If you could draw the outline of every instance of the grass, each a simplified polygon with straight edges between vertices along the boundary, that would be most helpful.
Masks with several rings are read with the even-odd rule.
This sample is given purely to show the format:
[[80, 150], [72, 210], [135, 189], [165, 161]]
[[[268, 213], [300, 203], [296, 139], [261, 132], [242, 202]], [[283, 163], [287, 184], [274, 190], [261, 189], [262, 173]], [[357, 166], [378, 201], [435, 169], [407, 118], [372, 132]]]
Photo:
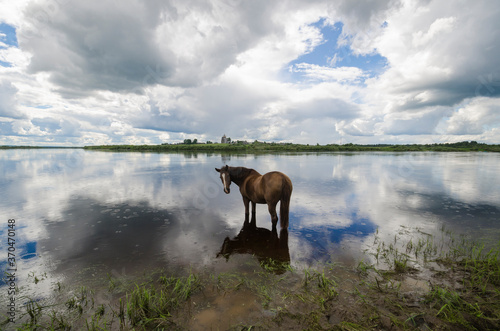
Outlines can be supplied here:
[[155, 328], [171, 326], [173, 323], [171, 319], [172, 313], [196, 291], [202, 286], [197, 275], [191, 274], [186, 277], [168, 277], [164, 276], [160, 277], [160, 286], [151, 285], [148, 287], [142, 287], [138, 285], [130, 294], [126, 296], [127, 306], [127, 314], [132, 326], [140, 325]]
[[325, 271], [321, 271], [306, 269], [304, 272], [304, 285], [306, 289], [312, 284], [319, 289], [321, 294], [319, 298], [318, 298], [322, 306], [324, 302], [332, 299], [339, 294], [336, 289], [338, 283], [335, 281], [333, 276], [326, 276]]
[[[217, 307], [217, 300], [242, 295], [258, 302], [254, 317], [244, 316], [234, 325], [234, 329], [243, 330], [288, 328], [349, 330], [388, 329], [392, 327], [403, 329], [453, 329], [476, 330], [500, 328], [500, 243], [492, 247], [458, 236], [443, 228], [438, 236], [433, 236], [418, 229], [405, 229], [389, 240], [382, 240], [378, 231], [374, 234], [373, 244], [354, 268], [336, 264], [325, 264], [321, 267], [300, 270], [275, 261], [262, 261], [253, 265], [254, 270], [211, 273], [205, 270], [177, 276], [164, 272], [158, 272], [140, 282], [124, 284], [109, 277], [102, 288], [116, 294], [116, 301], [95, 302], [95, 291], [83, 286], [73, 291], [65, 291], [64, 285], [58, 284], [54, 291], [60, 295], [69, 294], [60, 304], [49, 306], [37, 301], [27, 300], [19, 329], [24, 330], [38, 329], [58, 330], [70, 329], [107, 330], [122, 328], [139, 330], [160, 329], [189, 329], [192, 325], [192, 317], [198, 312]], [[428, 285], [426, 289], [408, 288], [408, 279], [416, 279]]]
[[[415, 320], [424, 320], [430, 315], [436, 317], [448, 327], [471, 330], [480, 329], [498, 329], [500, 318], [500, 262], [499, 258], [500, 248], [500, 243], [487, 250], [484, 244], [473, 241], [464, 236], [456, 236], [450, 231], [442, 227], [440, 239], [418, 230], [409, 235], [410, 239], [406, 242], [397, 238], [388, 245], [375, 237], [376, 247], [371, 249], [370, 255], [376, 259], [376, 276], [383, 276], [382, 280], [374, 276], [375, 284], [367, 282], [368, 287], [374, 290], [387, 293], [389, 283], [406, 275], [416, 274], [421, 270], [433, 270], [435, 265], [447, 271], [436, 271], [429, 282], [431, 290], [419, 298], [427, 312], [404, 312], [410, 316], [404, 321], [404, 325], [412, 325], [416, 327]], [[405, 302], [404, 297], [400, 298], [402, 293], [400, 288], [392, 286], [394, 300], [390, 305], [393, 309], [405, 311]], [[361, 266], [360, 270], [367, 270], [366, 266]], [[368, 277], [366, 271], [364, 275]]]
[[271, 152], [339, 152], [362, 151], [396, 152], [419, 151], [460, 152], [479, 151], [500, 152], [500, 145], [491, 145], [469, 141], [453, 143], [398, 145], [379, 144], [373, 145], [359, 145], [350, 143], [346, 144], [307, 145], [290, 143], [271, 143], [255, 141], [252, 143], [238, 142], [230, 144], [173, 144], [151, 145], [112, 145], [86, 146], [83, 148], [89, 150], [112, 151], [128, 151], [151, 152], [166, 152], [170, 151], [179, 152], [187, 151], [204, 152], [239, 152], [248, 153]]

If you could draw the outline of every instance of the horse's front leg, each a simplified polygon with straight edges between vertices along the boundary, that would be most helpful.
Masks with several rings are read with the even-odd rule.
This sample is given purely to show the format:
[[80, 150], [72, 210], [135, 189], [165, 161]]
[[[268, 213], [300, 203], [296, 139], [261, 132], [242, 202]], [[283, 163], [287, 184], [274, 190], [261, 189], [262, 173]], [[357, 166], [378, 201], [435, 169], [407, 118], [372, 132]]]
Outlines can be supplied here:
[[243, 200], [245, 208], [245, 222], [249, 223], [249, 206], [250, 200], [247, 198], [243, 196]]
[[277, 228], [276, 227], [278, 221], [278, 217], [276, 211], [276, 204], [278, 203], [268, 203], [268, 209], [271, 216], [272, 226], [273, 228]]
[[251, 204], [252, 202], [252, 218], [255, 218], [256, 212], [256, 203], [252, 201]]

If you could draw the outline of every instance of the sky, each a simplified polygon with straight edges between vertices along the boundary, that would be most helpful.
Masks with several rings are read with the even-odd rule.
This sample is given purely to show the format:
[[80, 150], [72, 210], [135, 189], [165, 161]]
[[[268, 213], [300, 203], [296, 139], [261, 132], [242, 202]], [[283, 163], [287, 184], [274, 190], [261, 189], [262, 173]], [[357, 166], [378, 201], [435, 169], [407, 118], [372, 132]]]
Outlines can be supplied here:
[[469, 140], [493, 144], [500, 144], [500, 2], [493, 0], [476, 1], [390, 0], [331, 1], [311, 0], [272, 1], [264, 0], [151, 0], [147, 1], [131, 0], [0, 0], [0, 145], [78, 146], [112, 144], [153, 144], [181, 142], [185, 139], [219, 142], [223, 134], [235, 140], [321, 144], [394, 144], [455, 142]]

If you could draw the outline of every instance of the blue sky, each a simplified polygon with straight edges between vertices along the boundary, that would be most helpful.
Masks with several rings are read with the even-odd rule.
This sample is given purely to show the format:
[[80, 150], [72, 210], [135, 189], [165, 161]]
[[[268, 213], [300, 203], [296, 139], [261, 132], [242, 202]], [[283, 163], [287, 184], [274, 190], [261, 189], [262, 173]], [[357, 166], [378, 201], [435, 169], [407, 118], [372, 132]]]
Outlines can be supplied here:
[[[368, 77], [374, 77], [384, 72], [388, 63], [386, 59], [374, 50], [371, 54], [354, 54], [349, 44], [343, 42], [342, 30], [344, 25], [341, 21], [334, 24], [328, 24], [326, 20], [323, 18], [316, 22], [310, 25], [319, 29], [322, 36], [323, 41], [311, 51], [300, 56], [289, 63], [292, 68], [297, 64], [304, 63], [335, 68], [336, 67], [355, 67], [365, 71]], [[304, 78], [300, 72], [295, 75], [294, 79], [298, 81]]]
[[[17, 37], [16, 34], [15, 27], [9, 25], [5, 23], [0, 23], [0, 33], [2, 42], [9, 46], [18, 47]], [[2, 46], [3, 49], [6, 46]]]
[[280, 2], [222, 0], [160, 3], [125, 0], [119, 7], [111, 0], [68, 3], [55, 0], [21, 0], [16, 2], [2, 1], [0, 17], [0, 145], [53, 145], [76, 146], [99, 144], [153, 144], [191, 139], [219, 141], [223, 133], [235, 140], [257, 140], [305, 143], [428, 143], [472, 140], [500, 144], [500, 5], [494, 0], [471, 3], [408, 0], [386, 1], [312, 1], [292, 0]]
[[[0, 42], [4, 43], [0, 45], [0, 49], [5, 49], [9, 47], [18, 47], [16, 32], [14, 27], [4, 23], [0, 23]], [[7, 62], [3, 61], [0, 60], [0, 66], [7, 67], [11, 67], [11, 64]]]

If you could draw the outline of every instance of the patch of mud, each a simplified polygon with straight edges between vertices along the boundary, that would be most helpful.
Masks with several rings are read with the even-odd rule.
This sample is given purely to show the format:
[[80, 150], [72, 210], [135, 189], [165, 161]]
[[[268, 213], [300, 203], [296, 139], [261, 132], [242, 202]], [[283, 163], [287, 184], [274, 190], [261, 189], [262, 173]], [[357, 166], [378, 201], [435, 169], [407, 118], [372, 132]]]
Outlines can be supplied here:
[[226, 330], [236, 326], [248, 324], [256, 320], [262, 316], [263, 312], [259, 297], [247, 289], [242, 289], [235, 292], [229, 292], [219, 293], [215, 292], [209, 293], [202, 293], [193, 298], [193, 306], [200, 306], [193, 315], [188, 324], [187, 329], [196, 331], [215, 330]]
[[420, 279], [409, 276], [405, 277], [401, 280], [401, 285], [400, 290], [403, 292], [409, 292], [413, 293], [422, 294], [428, 293], [431, 289], [428, 282], [425, 280]]

